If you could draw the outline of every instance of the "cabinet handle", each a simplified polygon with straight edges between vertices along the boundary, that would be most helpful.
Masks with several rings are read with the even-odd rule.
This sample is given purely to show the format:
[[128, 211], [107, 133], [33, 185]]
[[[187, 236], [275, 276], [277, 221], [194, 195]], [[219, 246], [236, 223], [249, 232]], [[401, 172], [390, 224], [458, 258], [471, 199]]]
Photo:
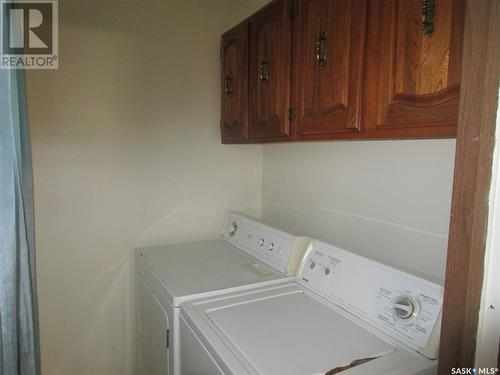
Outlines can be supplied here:
[[264, 82], [269, 80], [269, 59], [267, 55], [265, 55], [259, 66], [259, 70], [260, 80]]
[[228, 96], [232, 96], [233, 92], [233, 77], [231, 73], [225, 77], [225, 95]]
[[316, 59], [320, 69], [323, 69], [326, 65], [327, 58], [326, 49], [326, 39], [327, 35], [326, 31], [320, 31], [318, 34], [316, 45]]
[[425, 37], [432, 37], [434, 30], [434, 24], [435, 14], [436, 0], [422, 0], [422, 23], [421, 27], [423, 31]]

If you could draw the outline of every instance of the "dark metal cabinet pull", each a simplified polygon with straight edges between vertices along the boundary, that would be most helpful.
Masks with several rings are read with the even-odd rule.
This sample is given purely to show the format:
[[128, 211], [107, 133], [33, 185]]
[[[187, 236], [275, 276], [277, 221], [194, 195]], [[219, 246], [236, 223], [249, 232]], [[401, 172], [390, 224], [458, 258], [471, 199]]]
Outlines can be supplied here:
[[432, 37], [434, 30], [435, 13], [436, 1], [438, 0], [422, 0], [422, 28], [425, 37]]
[[231, 96], [233, 93], [233, 77], [231, 73], [225, 77], [225, 95], [227, 96]]
[[264, 82], [269, 80], [269, 59], [267, 55], [265, 55], [259, 67], [260, 80]]
[[326, 64], [327, 59], [326, 46], [326, 39], [327, 35], [326, 31], [320, 31], [318, 34], [316, 45], [316, 59], [318, 64], [320, 68], [324, 68]]

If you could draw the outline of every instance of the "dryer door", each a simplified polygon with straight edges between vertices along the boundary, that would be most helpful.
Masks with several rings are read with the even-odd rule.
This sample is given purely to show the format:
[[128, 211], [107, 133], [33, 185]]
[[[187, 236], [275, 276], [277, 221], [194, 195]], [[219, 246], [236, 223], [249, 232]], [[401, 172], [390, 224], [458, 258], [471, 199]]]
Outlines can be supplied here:
[[139, 325], [139, 351], [144, 369], [151, 375], [164, 375], [169, 374], [169, 353], [170, 329], [168, 316], [165, 310], [153, 293], [151, 289], [139, 273], [137, 278], [139, 289], [139, 317], [138, 321]]

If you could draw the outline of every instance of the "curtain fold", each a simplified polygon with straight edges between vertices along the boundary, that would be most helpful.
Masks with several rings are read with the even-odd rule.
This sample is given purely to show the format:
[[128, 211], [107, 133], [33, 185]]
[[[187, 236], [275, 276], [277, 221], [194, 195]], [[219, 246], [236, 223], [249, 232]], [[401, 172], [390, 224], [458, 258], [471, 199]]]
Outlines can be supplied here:
[[[0, 375], [29, 374], [40, 374], [40, 364], [36, 290], [35, 258], [34, 249], [33, 183], [26, 101], [24, 71], [0, 69]], [[0, 30], [3, 30], [4, 14], [0, 14]]]

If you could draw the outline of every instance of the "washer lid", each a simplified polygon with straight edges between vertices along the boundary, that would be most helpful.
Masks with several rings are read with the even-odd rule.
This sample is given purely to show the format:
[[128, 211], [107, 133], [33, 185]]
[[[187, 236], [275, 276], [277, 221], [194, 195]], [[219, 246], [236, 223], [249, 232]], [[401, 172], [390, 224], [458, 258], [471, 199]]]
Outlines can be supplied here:
[[395, 348], [358, 325], [306, 295], [301, 290], [287, 294], [255, 299], [210, 309], [206, 312], [207, 316], [223, 335], [254, 368], [258, 373], [275, 374], [299, 374], [324, 373], [334, 368], [347, 366], [358, 360], [362, 365], [364, 359], [375, 358], [393, 352]]

